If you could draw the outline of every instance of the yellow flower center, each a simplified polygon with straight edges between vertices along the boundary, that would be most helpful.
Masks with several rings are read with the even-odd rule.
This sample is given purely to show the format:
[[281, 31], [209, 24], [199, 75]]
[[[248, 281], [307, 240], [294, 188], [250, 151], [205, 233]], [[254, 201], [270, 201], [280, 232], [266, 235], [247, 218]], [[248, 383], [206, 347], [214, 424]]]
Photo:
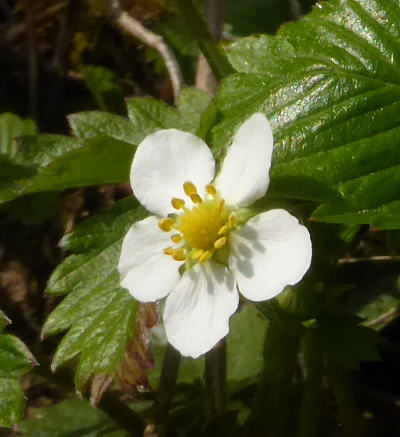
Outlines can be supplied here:
[[163, 250], [165, 254], [171, 256], [178, 261], [191, 260], [191, 262], [199, 262], [203, 263], [210, 259], [216, 251], [220, 250], [226, 245], [230, 231], [235, 227], [235, 218], [223, 200], [212, 185], [208, 185], [206, 188], [207, 193], [203, 199], [198, 193], [195, 185], [191, 182], [185, 182], [183, 186], [185, 194], [190, 198], [194, 205], [191, 209], [186, 208], [184, 200], [179, 198], [171, 198], [171, 204], [177, 210], [182, 210], [181, 214], [164, 218], [159, 221], [159, 225], [160, 229], [166, 232], [174, 232], [171, 236], [171, 241], [178, 245], [175, 247], [168, 247]]

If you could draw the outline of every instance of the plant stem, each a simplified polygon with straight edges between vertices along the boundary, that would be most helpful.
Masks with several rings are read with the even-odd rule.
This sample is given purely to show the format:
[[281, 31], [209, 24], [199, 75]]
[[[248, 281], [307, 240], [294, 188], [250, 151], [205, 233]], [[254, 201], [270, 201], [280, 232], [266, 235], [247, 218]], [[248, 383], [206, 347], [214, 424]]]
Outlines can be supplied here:
[[292, 431], [290, 426], [292, 423], [289, 418], [293, 416], [291, 412], [291, 400], [293, 388], [293, 381], [299, 342], [302, 332], [301, 327], [297, 324], [288, 322], [283, 325], [279, 323], [270, 322], [267, 330], [264, 347], [264, 367], [261, 378], [255, 397], [251, 417], [248, 426], [248, 435], [252, 436], [259, 435], [267, 435], [270, 437], [276, 437], [293, 436]]
[[175, 389], [180, 363], [180, 355], [173, 347], [168, 344], [165, 352], [161, 374], [160, 381], [153, 408], [153, 423], [146, 428], [152, 428], [152, 432], [156, 435], [161, 436], [165, 434], [167, 425], [168, 413]]
[[321, 403], [321, 378], [322, 356], [319, 343], [316, 332], [313, 328], [305, 329], [303, 340], [303, 344], [305, 371], [306, 371], [303, 395], [300, 411], [300, 417], [298, 435], [300, 437], [314, 437], [318, 435], [318, 431], [320, 419]]
[[328, 370], [331, 383], [338, 408], [339, 416], [343, 429], [343, 437], [365, 437], [365, 431], [360, 413], [355, 399], [353, 383], [349, 371], [332, 361], [328, 361]]
[[223, 415], [225, 413], [226, 405], [226, 378], [227, 374], [226, 369], [226, 342], [224, 338], [215, 348], [207, 352], [205, 359], [205, 375], [206, 393], [210, 419], [212, 420]]
[[203, 53], [207, 60], [216, 78], [219, 80], [234, 72], [232, 67], [226, 57], [215, 43], [210, 33], [199, 12], [191, 0], [175, 0], [176, 5], [188, 28], [199, 45], [200, 49]]

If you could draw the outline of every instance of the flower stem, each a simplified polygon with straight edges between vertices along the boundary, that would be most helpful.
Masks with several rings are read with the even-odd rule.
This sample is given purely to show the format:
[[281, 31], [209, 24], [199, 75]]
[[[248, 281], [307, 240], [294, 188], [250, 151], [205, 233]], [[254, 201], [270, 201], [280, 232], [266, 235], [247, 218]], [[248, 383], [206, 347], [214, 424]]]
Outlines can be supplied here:
[[168, 413], [175, 389], [180, 362], [180, 355], [173, 347], [168, 344], [165, 352], [161, 374], [160, 381], [155, 400], [152, 417], [153, 417], [152, 424], [147, 426], [153, 429], [157, 436], [161, 436], [165, 434], [167, 425]]
[[207, 353], [205, 359], [205, 373], [206, 393], [210, 419], [222, 416], [225, 412], [226, 406], [226, 342], [225, 339], [220, 342], [218, 346], [208, 352]]
[[293, 388], [293, 379], [299, 343], [302, 331], [298, 324], [287, 323], [284, 325], [274, 322], [270, 322], [267, 330], [264, 347], [264, 367], [261, 378], [255, 397], [250, 422], [248, 425], [248, 435], [267, 435], [271, 437], [281, 437], [293, 435], [290, 428], [291, 422], [288, 418], [292, 417], [291, 410], [291, 400]]
[[191, 0], [175, 0], [175, 3], [188, 28], [199, 45], [200, 49], [206, 58], [215, 76], [218, 80], [223, 78], [234, 72], [232, 67], [226, 57], [215, 43], [206, 25], [199, 12]]
[[331, 360], [328, 363], [328, 371], [331, 384], [338, 408], [339, 416], [343, 429], [343, 437], [365, 437], [365, 430], [362, 421], [361, 415], [356, 402], [354, 394], [354, 388], [350, 372], [341, 366]]
[[305, 378], [303, 396], [301, 404], [298, 437], [314, 437], [318, 435], [318, 431], [320, 419], [321, 403], [321, 379], [322, 357], [320, 345], [316, 333], [314, 329], [310, 328], [305, 330], [303, 338], [304, 365], [306, 374]]

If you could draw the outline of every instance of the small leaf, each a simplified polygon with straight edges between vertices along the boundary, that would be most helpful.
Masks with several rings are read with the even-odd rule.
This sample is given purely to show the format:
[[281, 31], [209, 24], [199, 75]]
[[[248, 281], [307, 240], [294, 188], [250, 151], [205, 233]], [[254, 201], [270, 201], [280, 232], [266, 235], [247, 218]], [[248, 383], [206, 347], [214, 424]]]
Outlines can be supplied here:
[[160, 101], [149, 98], [137, 98], [135, 97], [127, 101], [128, 115], [133, 124], [140, 143], [148, 135], [158, 130], [173, 128], [190, 131], [190, 127], [187, 122], [180, 115], [176, 109]]
[[23, 342], [16, 337], [11, 335], [0, 334], [0, 378], [7, 378], [11, 377], [14, 378], [21, 376], [28, 372], [32, 367], [32, 365], [38, 365], [35, 359]]
[[199, 129], [201, 117], [211, 101], [211, 96], [206, 93], [195, 88], [184, 88], [179, 96], [178, 103], [177, 107], [182, 117], [186, 122], [188, 127], [192, 133], [196, 133]]
[[138, 145], [141, 140], [140, 134], [137, 134], [135, 127], [129, 119], [118, 115], [97, 111], [88, 111], [68, 115], [68, 120], [74, 135], [81, 140], [85, 140], [100, 136], [106, 135], [117, 140], [123, 141], [129, 144]]
[[35, 134], [37, 133], [37, 129], [36, 125], [33, 120], [27, 119], [22, 119], [16, 115], [11, 113], [4, 113], [0, 115], [0, 154], [7, 155], [10, 159], [14, 158], [17, 154], [17, 146], [15, 140], [16, 138], [24, 135]]
[[101, 110], [113, 112], [124, 115], [125, 111], [124, 96], [122, 88], [115, 73], [107, 68], [95, 66], [87, 66], [82, 71], [83, 77], [88, 88], [95, 99]]

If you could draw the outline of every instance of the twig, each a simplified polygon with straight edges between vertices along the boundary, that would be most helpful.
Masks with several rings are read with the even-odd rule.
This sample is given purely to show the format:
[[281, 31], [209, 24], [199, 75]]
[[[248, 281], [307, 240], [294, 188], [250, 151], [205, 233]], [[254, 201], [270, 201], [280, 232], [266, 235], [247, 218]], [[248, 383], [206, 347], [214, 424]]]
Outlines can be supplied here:
[[400, 261], [400, 256], [381, 255], [381, 256], [362, 257], [356, 258], [340, 258], [338, 259], [338, 263], [339, 265], [344, 264], [348, 264], [362, 262], [398, 262]]
[[[214, 40], [218, 41], [221, 36], [223, 24], [224, 0], [204, 0], [204, 17], [209, 31]], [[214, 95], [218, 84], [216, 79], [206, 58], [203, 53], [200, 53], [198, 59], [196, 74], [196, 88]]]
[[[24, 22], [8, 27], [2, 31], [2, 45], [8, 46], [16, 41], [23, 35], [27, 32], [27, 24]], [[33, 25], [36, 26], [44, 22], [60, 12], [64, 8], [68, 5], [68, 1], [64, 1], [52, 6], [41, 12], [39, 12], [32, 17]]]
[[114, 19], [119, 27], [145, 44], [155, 49], [164, 60], [172, 85], [174, 97], [176, 101], [180, 93], [183, 83], [183, 79], [180, 67], [173, 52], [166, 44], [161, 36], [156, 34], [144, 27], [141, 23], [124, 11], [121, 8], [118, 0], [109, 0], [110, 5]]

